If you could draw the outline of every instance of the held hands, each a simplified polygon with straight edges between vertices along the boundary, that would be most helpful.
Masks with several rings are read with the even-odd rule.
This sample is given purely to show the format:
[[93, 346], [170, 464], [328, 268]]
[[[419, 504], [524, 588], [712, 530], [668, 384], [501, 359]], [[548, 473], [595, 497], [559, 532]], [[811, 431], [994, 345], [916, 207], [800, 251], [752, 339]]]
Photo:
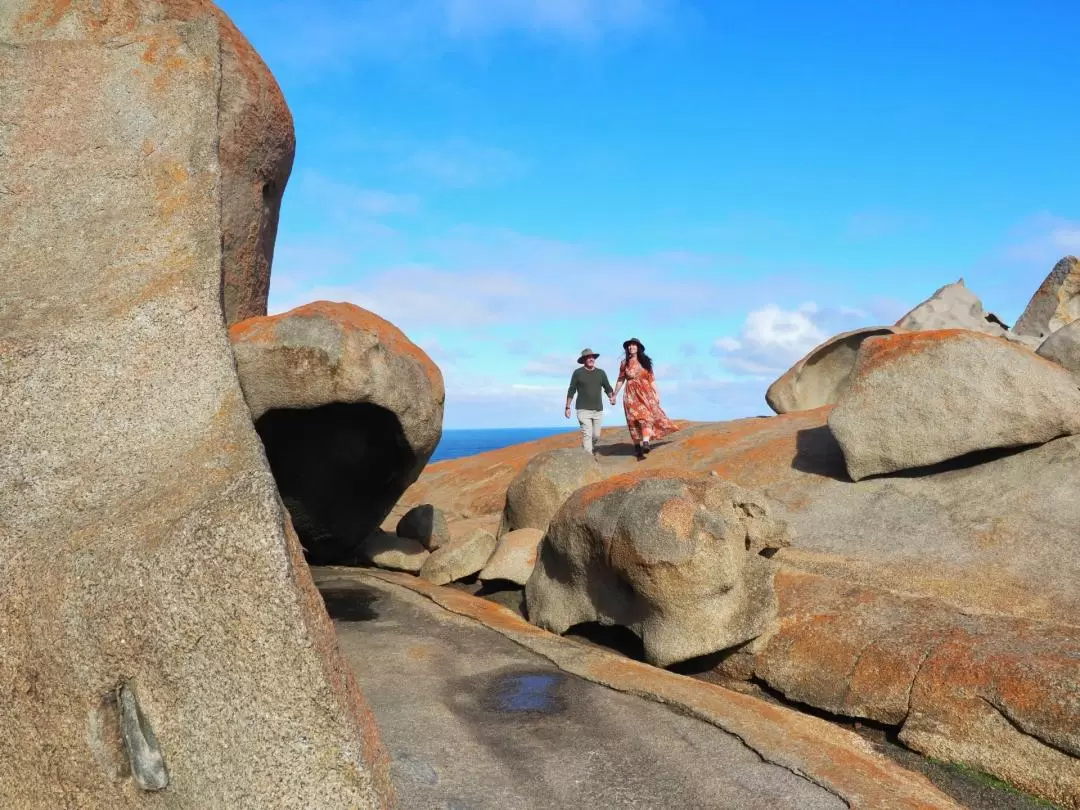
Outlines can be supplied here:
[[614, 406], [616, 403], [616, 396], [613, 392], [608, 398], [611, 405]]

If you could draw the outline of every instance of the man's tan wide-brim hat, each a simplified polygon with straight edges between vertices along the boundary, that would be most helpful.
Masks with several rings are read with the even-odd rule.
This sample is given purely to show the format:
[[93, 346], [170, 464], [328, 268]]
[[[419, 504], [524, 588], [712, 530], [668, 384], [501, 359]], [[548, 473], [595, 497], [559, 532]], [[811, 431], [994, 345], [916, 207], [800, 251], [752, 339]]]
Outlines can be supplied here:
[[594, 352], [589, 348], [584, 348], [581, 352], [577, 362], [582, 365], [588, 357], [599, 357], [599, 353]]

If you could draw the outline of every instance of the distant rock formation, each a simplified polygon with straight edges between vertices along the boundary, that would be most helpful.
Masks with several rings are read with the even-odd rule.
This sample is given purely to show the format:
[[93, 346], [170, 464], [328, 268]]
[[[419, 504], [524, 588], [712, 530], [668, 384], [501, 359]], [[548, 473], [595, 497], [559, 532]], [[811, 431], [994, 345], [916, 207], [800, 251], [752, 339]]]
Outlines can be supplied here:
[[1080, 318], [1080, 260], [1073, 256], [1066, 256], [1057, 263], [1032, 297], [1014, 328], [1016, 333], [1042, 340]]
[[1060, 365], [1075, 374], [1080, 374], [1080, 320], [1075, 320], [1049, 335], [1037, 350], [1037, 354]]
[[995, 314], [985, 312], [981, 301], [965, 284], [962, 278], [956, 282], [941, 287], [928, 299], [910, 311], [897, 322], [896, 326], [908, 331], [925, 331], [943, 329], [965, 329], [1021, 342], [1028, 342], [1011, 332], [1006, 324]]

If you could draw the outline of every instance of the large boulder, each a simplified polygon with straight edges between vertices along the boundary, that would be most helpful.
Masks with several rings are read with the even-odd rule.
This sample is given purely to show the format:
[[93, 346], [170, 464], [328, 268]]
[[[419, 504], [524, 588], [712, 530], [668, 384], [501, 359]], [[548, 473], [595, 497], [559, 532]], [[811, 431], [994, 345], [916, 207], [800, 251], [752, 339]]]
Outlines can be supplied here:
[[846, 717], [866, 718], [899, 728], [900, 740], [928, 756], [992, 773], [1019, 787], [1067, 807], [1080, 807], [1080, 641], [1075, 628], [994, 615], [966, 615], [934, 599], [912, 598], [813, 575], [784, 570], [774, 581], [780, 604], [778, 627], [754, 657], [751, 674], [791, 700]]
[[540, 547], [540, 557], [526, 587], [527, 612], [531, 622], [561, 635], [576, 624], [591, 622], [628, 627], [642, 639], [647, 661], [662, 666], [732, 647], [762, 634], [775, 614], [776, 603], [772, 585], [774, 565], [759, 552], [788, 545], [791, 539], [785, 522], [773, 518], [766, 499], [714, 476], [679, 473], [669, 470], [619, 476], [578, 490], [558, 511]]
[[[59, 10], [26, 0], [15, 0], [0, 10], [0, 25], [5, 24], [11, 42], [63, 40], [71, 37], [105, 43], [126, 37], [148, 21], [185, 23], [195, 20], [208, 20], [215, 26], [221, 47], [220, 68], [221, 85], [217, 103], [219, 142], [218, 179], [221, 202], [220, 225], [222, 236], [222, 298], [227, 323], [265, 313], [280, 204], [293, 162], [295, 141], [291, 114], [275, 79], [251, 46], [225, 14], [209, 0], [125, 0], [104, 5], [85, 1], [64, 4]], [[170, 69], [165, 50], [153, 49], [146, 51], [142, 69], [148, 72]], [[136, 146], [151, 153], [157, 146], [149, 141]], [[160, 180], [164, 189], [170, 182], [164, 175]]]
[[851, 380], [829, 418], [829, 426], [843, 450], [849, 475], [856, 481], [871, 475], [923, 467], [983, 450], [1039, 444], [1061, 436], [1080, 432], [1080, 391], [1071, 375], [1059, 366], [1004, 340], [965, 330], [940, 330], [867, 339], [862, 345]]
[[1037, 349], [1037, 354], [1060, 365], [1075, 374], [1080, 374], [1080, 320], [1075, 320], [1051, 334]]
[[1014, 328], [1015, 333], [1043, 340], [1080, 317], [1080, 260], [1073, 256], [1066, 256], [1057, 263], [1032, 297]]
[[499, 536], [518, 529], [529, 528], [545, 531], [550, 521], [568, 497], [580, 487], [598, 481], [603, 477], [600, 466], [592, 455], [578, 447], [553, 450], [541, 453], [532, 458], [511, 482], [506, 491], [505, 504]]
[[816, 408], [836, 402], [840, 393], [846, 386], [855, 362], [859, 347], [866, 338], [898, 333], [904, 330], [894, 326], [863, 327], [836, 335], [813, 349], [768, 388], [765, 399], [772, 410], [779, 414]]
[[311, 562], [328, 563], [349, 560], [359, 543], [378, 527], [408, 486], [417, 478], [441, 438], [444, 391], [441, 373], [429, 357], [392, 324], [352, 304], [316, 302], [279, 315], [249, 319], [234, 325], [229, 333], [235, 355], [240, 382], [282, 496]]
[[9, 808], [270, 807], [381, 807], [392, 801], [385, 754], [292, 533], [236, 379], [222, 312], [224, 143], [229, 136], [220, 105], [229, 77], [231, 31], [209, 3], [179, 3], [8, 0], [0, 5], [0, 178], [0, 266], [5, 269], [0, 322], [0, 680], [5, 686], [0, 708], [0, 806]]

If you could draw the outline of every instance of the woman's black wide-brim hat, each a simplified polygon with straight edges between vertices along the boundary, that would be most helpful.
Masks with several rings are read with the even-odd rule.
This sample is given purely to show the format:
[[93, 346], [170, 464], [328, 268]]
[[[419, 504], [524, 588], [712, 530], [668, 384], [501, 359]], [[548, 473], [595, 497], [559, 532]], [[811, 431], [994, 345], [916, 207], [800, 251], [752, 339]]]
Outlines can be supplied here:
[[623, 343], [623, 348], [625, 352], [630, 344], [637, 344], [639, 352], [644, 353], [645, 351], [645, 347], [643, 343], [636, 338], [631, 338]]

